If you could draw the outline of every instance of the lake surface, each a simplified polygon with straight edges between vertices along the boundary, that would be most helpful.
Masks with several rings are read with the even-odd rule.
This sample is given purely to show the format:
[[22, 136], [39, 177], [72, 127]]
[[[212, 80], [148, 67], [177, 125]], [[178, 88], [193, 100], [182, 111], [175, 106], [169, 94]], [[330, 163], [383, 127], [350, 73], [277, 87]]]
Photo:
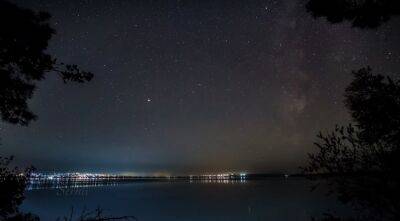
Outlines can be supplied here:
[[160, 220], [165, 221], [202, 220], [230, 221], [259, 220], [309, 220], [313, 216], [319, 216], [328, 211], [335, 211], [339, 214], [350, 214], [350, 209], [337, 202], [334, 197], [328, 197], [323, 190], [309, 192], [313, 182], [303, 178], [270, 178], [265, 180], [249, 181], [231, 181], [209, 182], [199, 181], [191, 182], [187, 181], [165, 182], [136, 182], [111, 185], [105, 185], [62, 188], [51, 188], [27, 190], [26, 199], [22, 207], [23, 211], [35, 213], [40, 216], [43, 221], [54, 220], [58, 217], [68, 215], [72, 206], [77, 215], [84, 209], [93, 210], [99, 207], [105, 210], [105, 214], [114, 216], [133, 215], [140, 221], [149, 221]]

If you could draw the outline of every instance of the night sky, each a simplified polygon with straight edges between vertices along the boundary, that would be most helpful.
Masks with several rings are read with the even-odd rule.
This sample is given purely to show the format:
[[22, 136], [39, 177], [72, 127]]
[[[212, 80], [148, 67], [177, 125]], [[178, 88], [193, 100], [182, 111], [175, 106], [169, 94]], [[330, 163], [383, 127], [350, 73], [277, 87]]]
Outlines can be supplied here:
[[333, 25], [322, 19], [315, 20], [307, 13], [302, 0], [268, 1], [215, 1], [211, 0], [191, 1], [127, 1], [88, 0], [84, 1], [62, 0], [18, 0], [17, 4], [31, 9], [48, 11], [53, 16], [51, 22], [57, 33], [50, 42], [49, 51], [65, 63], [74, 63], [96, 75], [89, 84], [64, 84], [55, 74], [42, 81], [31, 103], [32, 110], [40, 117], [28, 127], [23, 127], [1, 123], [2, 152], [15, 155], [20, 164], [31, 164], [42, 171], [142, 172], [179, 174], [234, 171], [259, 172], [294, 172], [305, 162], [307, 152], [314, 150], [313, 141], [317, 132], [333, 128], [335, 124], [347, 123], [349, 118], [342, 101], [344, 89], [351, 79], [350, 71], [369, 65], [378, 73], [391, 74], [400, 72], [400, 19], [394, 19], [375, 30], [362, 30], [354, 28], [348, 23]]

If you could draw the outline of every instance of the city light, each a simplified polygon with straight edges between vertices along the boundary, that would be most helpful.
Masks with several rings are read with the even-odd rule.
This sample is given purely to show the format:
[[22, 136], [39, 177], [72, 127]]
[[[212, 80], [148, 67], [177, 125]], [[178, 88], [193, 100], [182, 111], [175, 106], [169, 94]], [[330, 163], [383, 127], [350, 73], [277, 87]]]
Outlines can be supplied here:
[[32, 173], [30, 177], [30, 182], [50, 182], [73, 181], [85, 181], [98, 180], [96, 181], [105, 180], [116, 180], [153, 179], [173, 179], [204, 180], [242, 180], [247, 178], [247, 174], [242, 172], [242, 173], [227, 172], [227, 173], [206, 174], [182, 176], [164, 176], [160, 175], [156, 176], [129, 176], [116, 174], [100, 173], [88, 173], [75, 172], [71, 173]]

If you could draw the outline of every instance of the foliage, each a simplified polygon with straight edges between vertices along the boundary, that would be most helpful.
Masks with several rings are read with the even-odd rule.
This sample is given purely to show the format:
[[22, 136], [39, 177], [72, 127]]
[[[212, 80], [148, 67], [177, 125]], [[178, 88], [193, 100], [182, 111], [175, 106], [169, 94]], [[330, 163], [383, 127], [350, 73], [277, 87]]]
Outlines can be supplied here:
[[373, 167], [371, 158], [371, 151], [376, 148], [371, 148], [360, 143], [359, 134], [353, 125], [349, 124], [347, 127], [336, 125], [335, 128], [332, 132], [325, 134], [321, 132], [317, 135], [318, 141], [314, 143], [318, 148], [318, 153], [309, 154], [310, 164], [305, 170], [310, 173], [316, 172], [320, 173], [339, 174], [350, 174], [363, 172], [367, 172]]
[[31, 213], [19, 213], [14, 216], [7, 219], [6, 221], [40, 221], [40, 218], [37, 216]]
[[327, 20], [332, 23], [339, 23], [345, 21], [350, 21], [354, 27], [363, 28], [375, 28], [379, 27], [383, 23], [388, 21], [391, 17], [396, 15], [400, 15], [400, 1], [396, 0], [309, 0], [306, 6], [308, 11], [315, 17], [326, 17]]
[[35, 12], [31, 10], [21, 8], [7, 1], [0, 0], [0, 103], [0, 113], [2, 120], [13, 124], [28, 125], [32, 120], [36, 119], [36, 115], [32, 113], [28, 106], [27, 101], [32, 98], [37, 82], [42, 80], [50, 73], [55, 73], [59, 74], [63, 81], [83, 82], [90, 81], [94, 75], [90, 72], [82, 71], [75, 65], [67, 65], [63, 63], [58, 63], [56, 58], [46, 52], [49, 41], [55, 32], [49, 25], [50, 14], [43, 12]]
[[381, 75], [373, 75], [370, 68], [364, 68], [354, 73], [353, 71], [354, 79], [347, 88], [345, 94], [345, 103], [353, 119], [357, 124], [360, 134], [360, 139], [368, 144], [383, 143], [384, 146], [396, 151], [400, 148], [400, 81]]
[[[66, 64], [57, 62], [56, 58], [46, 52], [48, 43], [55, 32], [49, 25], [50, 14], [43, 12], [35, 12], [31, 10], [21, 8], [12, 3], [4, 0], [0, 0], [0, 113], [1, 119], [5, 122], [27, 126], [33, 120], [37, 118], [35, 114], [30, 110], [27, 101], [32, 98], [37, 83], [42, 80], [50, 73], [55, 73], [59, 75], [65, 83], [69, 81], [81, 83], [92, 80], [93, 74], [89, 72], [80, 70], [77, 65]], [[39, 217], [29, 213], [20, 213], [18, 208], [24, 200], [24, 193], [32, 168], [21, 171], [17, 168], [10, 168], [10, 164], [14, 158], [0, 157], [0, 220], [17, 221], [38, 221]]]
[[84, 209], [81, 214], [75, 220], [74, 217], [74, 209], [72, 206], [69, 216], [64, 216], [62, 219], [58, 218], [57, 221], [74, 221], [72, 220], [81, 221], [99, 221], [118, 220], [123, 220], [130, 221], [128, 220], [137, 221], [137, 219], [133, 216], [110, 217], [103, 215], [103, 210], [100, 208], [95, 209], [97, 210], [91, 211], [87, 211]]
[[13, 217], [19, 213], [18, 206], [23, 202], [24, 198], [24, 193], [27, 183], [30, 174], [33, 168], [29, 168], [24, 171], [21, 171], [17, 168], [9, 169], [11, 163], [14, 157], [3, 158], [5, 157], [0, 157], [0, 219], [5, 219]]
[[400, 176], [397, 170], [400, 165], [399, 161], [400, 129], [400, 82], [387, 77], [372, 74], [370, 68], [363, 68], [353, 73], [354, 78], [350, 85], [346, 88], [345, 99], [346, 106], [349, 110], [355, 124], [346, 126], [336, 126], [332, 132], [318, 134], [315, 144], [318, 149], [317, 153], [309, 154], [309, 165], [303, 170], [309, 174], [328, 174], [334, 191], [338, 194], [339, 199], [346, 203], [350, 203], [369, 217], [374, 217], [381, 219], [397, 220], [400, 216], [400, 204], [399, 200], [400, 194]]

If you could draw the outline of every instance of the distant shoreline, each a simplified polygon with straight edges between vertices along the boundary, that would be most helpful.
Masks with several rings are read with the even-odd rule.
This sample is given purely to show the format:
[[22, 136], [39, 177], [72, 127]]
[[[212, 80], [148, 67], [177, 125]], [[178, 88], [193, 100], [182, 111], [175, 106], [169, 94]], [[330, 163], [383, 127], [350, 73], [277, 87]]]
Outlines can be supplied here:
[[81, 175], [77, 173], [71, 174], [61, 174], [57, 175], [47, 174], [34, 175], [30, 177], [30, 182], [49, 181], [78, 181], [99, 180], [97, 181], [106, 180], [161, 180], [223, 180], [225, 179], [230, 180], [234, 180], [247, 179], [245, 180], [254, 179], [259, 179], [273, 177], [295, 177], [306, 176], [302, 174], [285, 174], [281, 173], [267, 174], [233, 174], [199, 175], [190, 175], [168, 176], [137, 176], [115, 175], [96, 175], [98, 174], [90, 175]]
[[89, 186], [112, 185], [134, 182], [181, 182], [179, 181], [188, 182], [221, 183], [242, 182], [256, 180], [263, 180], [269, 178], [280, 178], [285, 179], [291, 177], [303, 177], [303, 175], [297, 174], [287, 175], [289, 174], [230, 174], [225, 176], [219, 175], [202, 175], [180, 176], [128, 176], [114, 175], [100, 176], [102, 175], [94, 176], [77, 176], [71, 173], [70, 176], [64, 175], [55, 176], [53, 175], [37, 175], [30, 178], [29, 182], [28, 189], [49, 188], [79, 187]]

